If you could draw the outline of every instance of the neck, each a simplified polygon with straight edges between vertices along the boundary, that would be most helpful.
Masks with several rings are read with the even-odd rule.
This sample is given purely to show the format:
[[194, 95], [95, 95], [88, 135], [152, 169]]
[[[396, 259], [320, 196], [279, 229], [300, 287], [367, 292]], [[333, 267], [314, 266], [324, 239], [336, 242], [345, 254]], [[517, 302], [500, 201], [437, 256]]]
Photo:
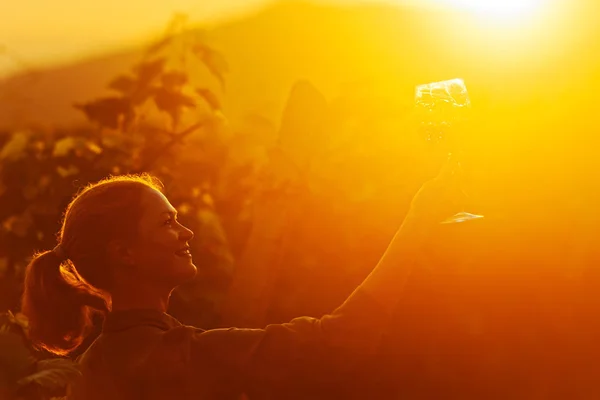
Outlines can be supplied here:
[[157, 310], [161, 312], [166, 312], [168, 307], [169, 299], [172, 290], [167, 290], [154, 287], [150, 285], [138, 284], [132, 285], [124, 285], [118, 288], [111, 293], [112, 305], [112, 311], [135, 309], [148, 309]]

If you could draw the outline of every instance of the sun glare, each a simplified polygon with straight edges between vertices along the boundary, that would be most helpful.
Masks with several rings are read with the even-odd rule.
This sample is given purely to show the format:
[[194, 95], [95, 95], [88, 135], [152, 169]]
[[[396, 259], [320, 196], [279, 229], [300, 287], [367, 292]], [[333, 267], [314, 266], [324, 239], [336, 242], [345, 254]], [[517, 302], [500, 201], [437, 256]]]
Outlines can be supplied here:
[[528, 16], [541, 7], [542, 0], [439, 0], [449, 6], [458, 7], [477, 14], [494, 19], [511, 20]]

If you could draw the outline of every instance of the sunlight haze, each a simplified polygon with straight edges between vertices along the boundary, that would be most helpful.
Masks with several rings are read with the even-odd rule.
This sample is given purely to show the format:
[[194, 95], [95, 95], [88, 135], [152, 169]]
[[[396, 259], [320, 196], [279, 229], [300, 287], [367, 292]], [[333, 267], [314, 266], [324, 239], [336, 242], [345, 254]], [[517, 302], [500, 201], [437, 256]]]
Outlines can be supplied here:
[[[69, 62], [85, 57], [100, 55], [117, 50], [125, 49], [139, 45], [155, 35], [159, 34], [174, 14], [183, 13], [187, 15], [191, 22], [218, 22], [253, 12], [275, 0], [229, 0], [209, 1], [187, 0], [153, 1], [131, 0], [127, 1], [113, 0], [105, 0], [98, 2], [81, 2], [77, 0], [26, 0], [22, 1], [0, 1], [0, 77], [18, 72], [19, 70]], [[311, 2], [345, 5], [361, 3], [424, 4], [426, 1], [404, 0], [315, 0]], [[431, 3], [440, 0], [427, 0]]]
[[[117, 0], [107, 0], [91, 3], [74, 0], [25, 0], [20, 2], [8, 1], [0, 2], [0, 77], [28, 69], [63, 63], [138, 46], [161, 32], [172, 16], [178, 13], [186, 14], [192, 23], [214, 23], [245, 15], [276, 1], [272, 0], [230, 0], [208, 1], [186, 0], [158, 1], [149, 2], [140, 0], [121, 1]], [[501, 19], [512, 25], [514, 17], [528, 15], [541, 8], [548, 0], [507, 1], [447, 0], [315, 0], [311, 2], [344, 5], [371, 3], [383, 3], [401, 6], [435, 6], [466, 11], [474, 11], [481, 15], [484, 21]]]
[[14, 72], [24, 66], [33, 67], [48, 63], [59, 63], [137, 45], [161, 31], [175, 13], [186, 13], [192, 21], [207, 21], [235, 16], [252, 10], [268, 2], [264, 0], [230, 0], [208, 1], [186, 0], [155, 1], [131, 0], [126, 1], [114, 0], [105, 0], [98, 2], [82, 2], [75, 0], [26, 0], [22, 1], [0, 1], [0, 75]]

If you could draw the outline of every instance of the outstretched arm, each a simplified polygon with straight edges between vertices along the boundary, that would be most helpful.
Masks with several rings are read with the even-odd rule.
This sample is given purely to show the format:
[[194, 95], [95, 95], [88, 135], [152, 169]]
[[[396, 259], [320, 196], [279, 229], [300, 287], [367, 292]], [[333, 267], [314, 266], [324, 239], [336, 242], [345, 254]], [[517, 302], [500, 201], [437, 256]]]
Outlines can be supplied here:
[[425, 184], [414, 199], [408, 215], [379, 262], [372, 272], [338, 309], [320, 319], [302, 317], [285, 324], [270, 325], [263, 329], [222, 329], [203, 332], [189, 327], [176, 328], [165, 333], [164, 345], [173, 347], [165, 353], [184, 352], [182, 359], [189, 360], [185, 370], [199, 371], [209, 367], [233, 385], [243, 387], [256, 386], [289, 388], [298, 385], [306, 387], [330, 382], [350, 371], [363, 360], [377, 351], [390, 320], [393, 311], [402, 295], [403, 288], [411, 272], [416, 256], [427, 237], [428, 231], [453, 212], [447, 197], [448, 192], [454, 188], [451, 182], [453, 167], [449, 164], [439, 177]]

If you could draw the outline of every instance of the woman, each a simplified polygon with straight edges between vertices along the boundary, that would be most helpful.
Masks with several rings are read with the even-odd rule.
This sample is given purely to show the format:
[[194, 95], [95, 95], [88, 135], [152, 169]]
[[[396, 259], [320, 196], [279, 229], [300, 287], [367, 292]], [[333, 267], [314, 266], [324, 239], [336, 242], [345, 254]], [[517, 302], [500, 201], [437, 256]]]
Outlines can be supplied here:
[[413, 201], [410, 212], [377, 266], [355, 292], [334, 312], [320, 319], [302, 317], [281, 325], [271, 325], [263, 329], [222, 329], [206, 331], [181, 324], [166, 313], [170, 293], [177, 286], [194, 277], [196, 270], [188, 245], [194, 234], [177, 221], [177, 212], [162, 193], [160, 182], [147, 175], [113, 177], [88, 186], [77, 195], [67, 208], [56, 248], [36, 255], [27, 268], [22, 310], [30, 319], [30, 338], [35, 345], [57, 354], [66, 355], [81, 343], [90, 326], [90, 315], [95, 309], [106, 314], [102, 334], [80, 358], [84, 377], [71, 388], [70, 399], [207, 399], [238, 398], [241, 393], [263, 388], [290, 390], [312, 388], [341, 378], [365, 357], [375, 351], [408, 276], [413, 258], [427, 231], [450, 212], [442, 195], [454, 185], [448, 185], [453, 169], [450, 162], [439, 177], [423, 186]]

